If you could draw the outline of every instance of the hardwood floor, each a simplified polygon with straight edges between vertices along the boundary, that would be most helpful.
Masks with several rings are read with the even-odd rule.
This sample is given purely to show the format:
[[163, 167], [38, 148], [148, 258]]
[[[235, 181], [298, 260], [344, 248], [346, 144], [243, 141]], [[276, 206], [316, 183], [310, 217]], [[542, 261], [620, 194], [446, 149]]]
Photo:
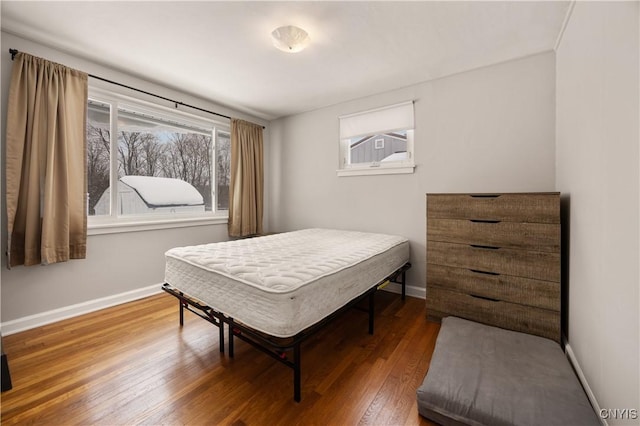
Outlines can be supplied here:
[[184, 328], [178, 325], [178, 301], [166, 293], [5, 337], [3, 343], [9, 362], [14, 389], [0, 394], [1, 423], [104, 425], [127, 424], [223, 424], [238, 425], [291, 424], [380, 425], [431, 424], [417, 414], [415, 393], [428, 368], [440, 325], [425, 321], [424, 300], [409, 298], [403, 303], [397, 294], [378, 292], [376, 296], [376, 328], [374, 336], [367, 334], [367, 314], [351, 309], [302, 345], [302, 402], [294, 403], [292, 396], [292, 371], [244, 342], [235, 339], [235, 357], [231, 359], [219, 352], [217, 328], [186, 311]]

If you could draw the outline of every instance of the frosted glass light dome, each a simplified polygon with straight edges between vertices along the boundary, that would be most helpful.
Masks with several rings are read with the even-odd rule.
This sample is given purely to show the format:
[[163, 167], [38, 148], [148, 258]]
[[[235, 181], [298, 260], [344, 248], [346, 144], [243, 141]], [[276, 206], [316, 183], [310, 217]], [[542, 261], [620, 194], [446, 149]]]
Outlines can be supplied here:
[[289, 25], [290, 26], [283, 26], [275, 29], [271, 34], [274, 41], [274, 46], [280, 50], [290, 53], [296, 53], [301, 51], [309, 45], [310, 37], [306, 31], [298, 27]]

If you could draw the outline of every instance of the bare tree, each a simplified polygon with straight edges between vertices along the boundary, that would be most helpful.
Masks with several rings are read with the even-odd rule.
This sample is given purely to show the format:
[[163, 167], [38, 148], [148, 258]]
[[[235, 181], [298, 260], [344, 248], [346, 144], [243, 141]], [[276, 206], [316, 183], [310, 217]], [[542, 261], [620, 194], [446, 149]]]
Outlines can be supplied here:
[[[212, 201], [213, 145], [212, 136], [194, 133], [168, 133], [158, 136], [150, 132], [135, 132], [119, 131], [117, 153], [118, 159], [118, 176], [134, 175], [167, 177], [181, 179], [193, 185], [203, 197], [206, 206], [212, 206]], [[109, 153], [110, 139], [109, 131], [98, 126], [94, 126], [90, 123], [87, 127], [90, 211], [93, 215], [95, 206], [100, 197], [109, 186], [109, 171], [110, 157]], [[216, 149], [217, 173], [216, 172], [217, 191], [224, 199], [228, 198], [230, 148], [227, 138], [222, 137]]]
[[88, 122], [87, 129], [87, 171], [89, 202], [89, 215], [95, 215], [95, 206], [98, 201], [104, 192], [109, 186], [110, 160], [110, 131]]
[[166, 145], [159, 142], [157, 138], [143, 138], [142, 149], [143, 163], [142, 161], [143, 173], [147, 176], [160, 176], [162, 172], [162, 164], [165, 158], [167, 149]]
[[123, 131], [119, 132], [118, 145], [119, 168], [120, 172], [119, 175], [138, 175], [140, 171], [141, 155], [144, 134], [139, 132], [127, 132]]
[[230, 138], [227, 136], [221, 136], [219, 133], [216, 143], [216, 175], [217, 209], [229, 209], [229, 195], [231, 156], [231, 151]]
[[161, 174], [161, 167], [166, 148], [153, 133], [141, 132], [134, 132], [120, 131], [119, 136], [118, 147], [119, 167], [120, 175], [132, 175], [157, 176]]
[[195, 187], [201, 194], [205, 201], [205, 205], [210, 206], [211, 202], [212, 140], [210, 136], [192, 133], [187, 134], [179, 133], [173, 133], [169, 138], [165, 159], [162, 169], [165, 176], [182, 179]]
[[230, 139], [227, 137], [218, 137], [216, 145], [216, 155], [217, 167], [216, 180], [218, 185], [227, 186], [229, 185], [230, 177], [230, 156], [231, 158]]

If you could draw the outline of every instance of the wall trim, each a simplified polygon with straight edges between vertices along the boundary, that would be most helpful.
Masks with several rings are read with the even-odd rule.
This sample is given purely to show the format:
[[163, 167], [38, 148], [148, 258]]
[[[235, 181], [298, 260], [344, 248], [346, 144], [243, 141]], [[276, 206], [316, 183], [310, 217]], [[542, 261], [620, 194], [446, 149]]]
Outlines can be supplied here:
[[600, 421], [603, 426], [608, 426], [608, 422], [600, 416], [600, 412], [601, 408], [598, 403], [594, 394], [590, 387], [584, 374], [580, 366], [570, 345], [567, 343], [565, 346], [565, 352], [578, 377], [579, 380], [583, 387], [592, 406], [594, 410], [596, 415]]
[[146, 287], [84, 302], [40, 313], [4, 322], [0, 324], [3, 336], [12, 334], [49, 324], [55, 322], [100, 310], [106, 308], [129, 302], [157, 294], [161, 292], [161, 283]]
[[[422, 299], [426, 299], [426, 288], [407, 285], [406, 288], [406, 296], [414, 297]], [[383, 290], [398, 294], [401, 294], [401, 285], [396, 283], [389, 283]]]
[[[140, 299], [161, 293], [161, 283], [146, 287], [114, 295], [88, 301], [65, 307], [4, 322], [0, 324], [2, 335], [6, 336], [66, 319], [93, 312], [110, 307]], [[422, 299], [426, 299], [426, 289], [424, 288], [406, 285], [406, 295]], [[391, 283], [383, 289], [393, 293], [401, 294], [401, 286], [395, 283]]]
[[561, 43], [564, 34], [569, 21], [573, 11], [576, 1], [577, 0], [572, 0], [569, 6], [559, 33], [554, 46], [554, 51], [557, 52]]

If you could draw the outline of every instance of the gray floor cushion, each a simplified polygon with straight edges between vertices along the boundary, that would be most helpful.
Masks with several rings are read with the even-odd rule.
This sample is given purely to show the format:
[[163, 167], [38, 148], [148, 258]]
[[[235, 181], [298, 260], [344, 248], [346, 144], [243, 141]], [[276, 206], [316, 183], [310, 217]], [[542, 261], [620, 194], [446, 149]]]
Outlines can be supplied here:
[[417, 393], [419, 411], [421, 415], [444, 425], [601, 425], [565, 355], [557, 343], [544, 338], [489, 326], [454, 317], [443, 318], [430, 366], [424, 381]]

